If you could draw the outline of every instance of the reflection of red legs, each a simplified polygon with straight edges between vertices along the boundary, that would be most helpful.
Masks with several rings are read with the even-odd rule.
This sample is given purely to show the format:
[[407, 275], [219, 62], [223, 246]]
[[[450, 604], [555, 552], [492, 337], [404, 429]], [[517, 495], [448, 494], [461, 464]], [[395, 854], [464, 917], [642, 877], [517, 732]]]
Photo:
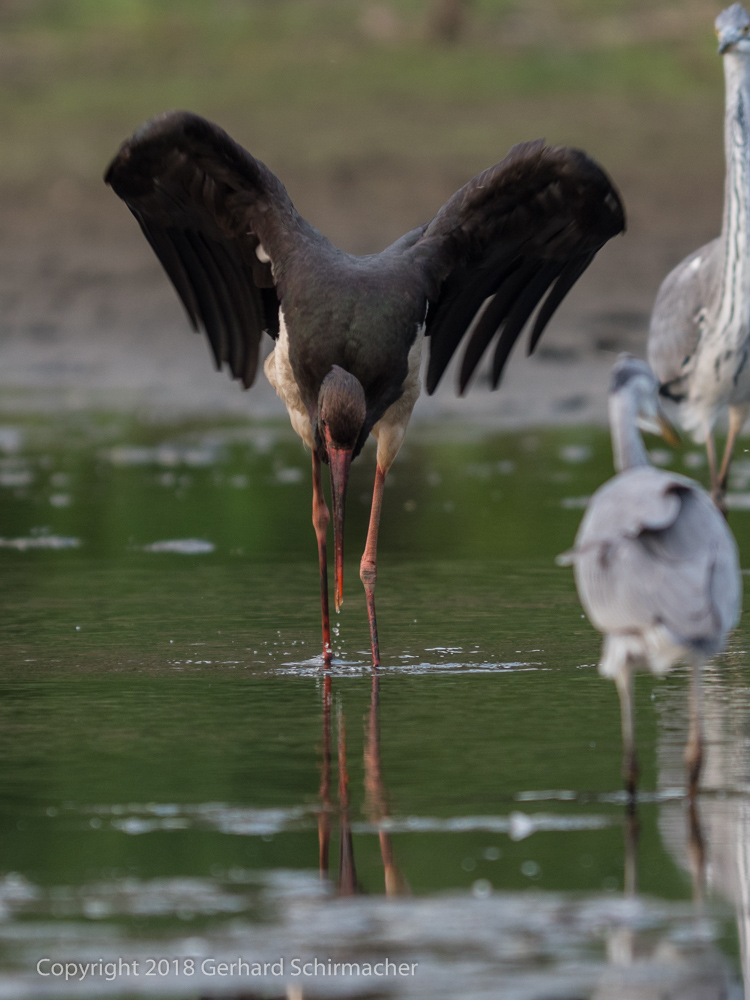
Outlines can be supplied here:
[[321, 476], [321, 463], [314, 448], [312, 453], [313, 475], [313, 523], [316, 533], [318, 548], [320, 572], [322, 627], [323, 649], [324, 663], [330, 665], [332, 657], [331, 649], [328, 590], [326, 537], [330, 516], [323, 494]]
[[360, 564], [360, 576], [365, 589], [370, 630], [373, 667], [380, 667], [379, 647], [374, 599], [375, 584], [377, 577], [377, 545], [379, 524], [381, 513], [383, 491], [386, 474], [378, 464], [376, 473], [366, 547]]
[[380, 678], [377, 673], [373, 673], [372, 680], [370, 708], [365, 729], [364, 763], [365, 777], [365, 810], [370, 822], [377, 823], [386, 815], [386, 807], [384, 789], [381, 772], [381, 766], [379, 732], [379, 684]]
[[319, 866], [321, 879], [327, 879], [329, 868], [329, 850], [331, 831], [331, 690], [331, 674], [327, 671], [323, 678], [323, 737], [320, 792], [321, 809], [318, 815], [319, 853]]
[[339, 895], [348, 896], [357, 894], [361, 891], [358, 885], [355, 864], [349, 810], [348, 775], [346, 760], [346, 733], [344, 715], [339, 713], [338, 726], [338, 766], [339, 782], [338, 791], [340, 815], [340, 834]]
[[378, 834], [385, 878], [385, 893], [389, 896], [410, 894], [410, 887], [396, 864], [390, 834], [382, 825], [383, 821], [388, 819], [387, 797], [382, 777], [379, 732], [379, 675], [373, 672], [372, 679], [371, 698], [369, 715], [365, 729], [365, 746], [364, 753], [366, 801], [365, 811], [371, 821], [379, 826]]

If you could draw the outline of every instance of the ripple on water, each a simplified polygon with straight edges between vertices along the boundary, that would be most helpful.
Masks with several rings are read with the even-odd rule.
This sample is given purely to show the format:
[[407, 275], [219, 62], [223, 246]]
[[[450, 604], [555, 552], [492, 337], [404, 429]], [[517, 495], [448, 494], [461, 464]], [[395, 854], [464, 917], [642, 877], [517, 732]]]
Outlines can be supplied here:
[[145, 545], [141, 549], [141, 551], [151, 553], [174, 553], [187, 555], [204, 554], [215, 552], [215, 547], [213, 543], [205, 540], [192, 538], [186, 539], [164, 540]]
[[740, 511], [750, 510], [750, 492], [728, 492], [725, 497], [725, 502], [726, 506], [729, 510]]
[[[316, 828], [320, 806], [303, 805], [286, 808], [256, 808], [226, 803], [210, 803], [184, 804], [165, 803], [97, 805], [67, 811], [95, 816], [87, 823], [93, 830], [115, 830], [133, 836], [162, 832], [190, 830], [208, 830], [232, 836], [263, 837]], [[352, 824], [352, 831], [359, 834], [378, 834], [383, 830], [393, 833], [447, 833], [486, 832], [506, 835], [515, 841], [523, 840], [537, 832], [571, 832], [603, 829], [621, 822], [618, 816], [574, 812], [568, 813], [529, 813], [515, 810], [508, 814], [441, 817], [427, 816], [389, 816], [376, 822], [359, 821]], [[548, 800], [564, 801], [578, 798], [575, 793], [548, 793]], [[589, 797], [590, 802], [620, 801], [605, 795]], [[523, 792], [515, 798], [523, 801]]]
[[19, 551], [36, 550], [56, 550], [78, 548], [81, 544], [80, 539], [55, 535], [39, 535], [37, 536], [25, 537], [10, 539], [0, 537], [0, 548], [15, 549]]
[[[379, 675], [422, 675], [479, 674], [530, 671], [539, 671], [549, 669], [542, 661], [471, 662], [452, 660], [443, 661], [421, 660], [417, 662], [399, 662], [382, 664], [378, 670]], [[280, 676], [290, 675], [304, 677], [322, 676], [323, 670], [322, 655], [302, 661], [294, 661], [269, 668], [269, 673]], [[369, 651], [362, 651], [363, 659], [357, 660], [335, 658], [329, 668], [331, 676], [365, 676], [371, 674], [372, 669]], [[399, 659], [412, 658], [412, 654], [403, 654]]]
[[125, 445], [117, 445], [100, 453], [100, 458], [117, 467], [126, 467], [154, 465], [164, 467], [175, 467], [184, 466], [196, 468], [208, 467], [217, 463], [220, 457], [219, 447], [213, 446], [181, 446], [164, 444], [154, 447], [144, 447]]

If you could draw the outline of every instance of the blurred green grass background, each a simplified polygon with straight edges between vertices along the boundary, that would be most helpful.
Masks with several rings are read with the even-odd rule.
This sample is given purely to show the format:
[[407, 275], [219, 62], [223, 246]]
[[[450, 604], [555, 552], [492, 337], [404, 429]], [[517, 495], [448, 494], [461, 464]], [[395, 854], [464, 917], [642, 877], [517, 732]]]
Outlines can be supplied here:
[[[38, 0], [2, 0], [0, 16], [0, 183], [23, 184], [61, 174], [97, 181], [115, 147], [140, 121], [167, 107], [187, 107], [220, 121], [255, 153], [281, 167], [346, 170], [346, 161], [398, 160], [416, 167], [436, 159], [462, 173], [498, 160], [509, 143], [543, 133], [552, 141], [574, 141], [616, 161], [638, 155], [628, 122], [642, 119], [658, 170], [659, 149], [651, 134], [678, 121], [713, 121], [716, 134], [708, 146], [720, 144], [722, 75], [713, 35], [713, 20], [721, 6], [700, 0], [649, 3], [642, 0], [465, 0], [461, 27], [452, 43], [442, 38], [436, 25], [445, 0]], [[704, 143], [694, 153], [701, 161]]]

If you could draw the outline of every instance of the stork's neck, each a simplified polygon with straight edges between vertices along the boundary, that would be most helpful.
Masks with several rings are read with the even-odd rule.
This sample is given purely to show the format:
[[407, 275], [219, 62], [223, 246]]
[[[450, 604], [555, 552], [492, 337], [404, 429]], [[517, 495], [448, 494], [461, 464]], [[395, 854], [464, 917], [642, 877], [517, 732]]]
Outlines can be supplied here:
[[632, 394], [626, 391], [619, 391], [609, 396], [609, 417], [615, 468], [619, 472], [635, 467], [651, 464], [637, 424], [637, 403]]
[[723, 57], [726, 86], [725, 149], [727, 168], [722, 236], [724, 249], [724, 265], [719, 323], [716, 328], [743, 327], [745, 334], [750, 320], [750, 206], [750, 58], [742, 54], [729, 52]]

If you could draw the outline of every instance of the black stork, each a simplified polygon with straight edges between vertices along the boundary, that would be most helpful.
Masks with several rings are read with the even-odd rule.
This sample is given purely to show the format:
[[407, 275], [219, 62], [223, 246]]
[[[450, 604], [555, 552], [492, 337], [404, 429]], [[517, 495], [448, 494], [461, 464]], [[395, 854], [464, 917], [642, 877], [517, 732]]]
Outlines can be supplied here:
[[217, 369], [224, 365], [247, 389], [255, 380], [263, 332], [277, 342], [263, 369], [289, 411], [292, 426], [313, 453], [313, 519], [319, 551], [324, 662], [331, 663], [326, 546], [329, 512], [322, 493], [321, 462], [330, 465], [334, 523], [336, 610], [342, 603], [344, 502], [350, 465], [372, 432], [377, 442], [377, 465], [370, 521], [360, 575], [365, 588], [374, 667], [380, 662], [374, 599], [377, 539], [385, 477], [400, 448], [419, 391], [422, 341], [431, 337], [426, 390], [432, 394], [459, 344], [467, 333], [458, 386], [462, 393], [487, 348], [498, 333], [492, 369], [493, 388], [498, 384], [509, 353], [535, 308], [541, 303], [528, 344], [530, 354], [559, 303], [608, 239], [625, 229], [620, 196], [600, 167], [581, 151], [532, 141], [514, 146], [504, 160], [475, 177], [451, 197], [432, 220], [406, 234], [379, 254], [357, 257], [340, 250], [299, 215], [279, 179], [214, 124], [190, 112], [167, 112], [146, 123], [122, 145], [104, 179], [129, 206], [182, 300], [194, 328], [207, 333]]

